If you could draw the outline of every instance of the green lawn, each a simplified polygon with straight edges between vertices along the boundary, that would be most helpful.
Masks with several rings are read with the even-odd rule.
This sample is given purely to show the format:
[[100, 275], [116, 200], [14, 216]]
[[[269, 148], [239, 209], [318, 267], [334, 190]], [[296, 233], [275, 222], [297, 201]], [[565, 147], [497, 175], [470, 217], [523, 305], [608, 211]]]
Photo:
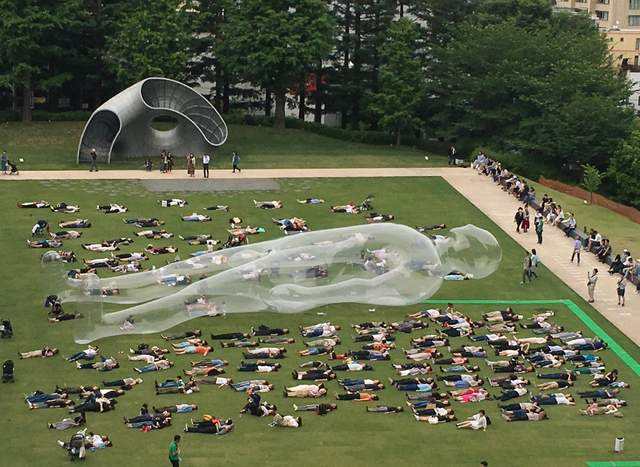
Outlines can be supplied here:
[[[431, 155], [429, 161], [424, 161], [425, 152], [406, 147], [393, 147], [352, 143], [294, 129], [279, 130], [265, 127], [230, 125], [228, 141], [215, 154], [213, 168], [230, 167], [231, 152], [235, 150], [242, 156], [241, 166], [247, 168], [310, 168], [333, 167], [402, 167], [446, 165], [446, 158]], [[25, 163], [19, 168], [27, 170], [77, 169], [76, 158], [78, 142], [84, 126], [84, 122], [36, 122], [29, 124], [9, 122], [0, 125], [0, 149], [6, 149], [11, 159], [25, 158]], [[115, 169], [131, 169], [142, 168], [143, 160], [113, 162], [108, 168]], [[176, 167], [181, 168], [186, 166], [181, 154], [176, 154]], [[159, 154], [153, 164], [159, 169]]]
[[582, 199], [548, 188], [530, 180], [527, 182], [535, 188], [537, 196], [541, 199], [545, 192], [562, 206], [565, 213], [574, 212], [580, 230], [586, 227], [587, 231], [593, 228], [611, 241], [615, 255], [621, 253], [624, 248], [628, 249], [635, 255], [640, 249], [640, 238], [638, 234], [639, 224], [622, 215], [601, 206], [586, 204]]
[[[626, 451], [614, 459], [633, 460], [640, 458], [640, 438], [636, 423], [640, 398], [635, 388], [622, 392], [629, 405], [624, 418], [580, 417], [576, 407], [550, 407], [550, 420], [539, 423], [507, 423], [500, 419], [495, 402], [453, 406], [461, 419], [483, 407], [494, 421], [486, 433], [456, 431], [453, 425], [432, 426], [415, 422], [410, 414], [386, 415], [365, 414], [362, 404], [341, 402], [338, 411], [323, 418], [303, 414], [305, 423], [300, 431], [267, 428], [268, 420], [237, 416], [245, 397], [229, 390], [204, 385], [200, 393], [186, 396], [154, 396], [152, 380], [169, 378], [186, 368], [191, 358], [173, 356], [177, 371], [145, 374], [145, 383], [122, 398], [114, 412], [87, 415], [90, 430], [111, 436], [115, 447], [88, 455], [87, 465], [104, 466], [145, 464], [164, 465], [169, 441], [190, 417], [178, 414], [173, 428], [145, 433], [124, 428], [121, 417], [135, 415], [142, 402], [157, 405], [192, 401], [201, 407], [194, 417], [207, 413], [236, 420], [236, 431], [224, 437], [183, 435], [183, 454], [185, 466], [226, 465], [325, 465], [329, 459], [333, 465], [354, 467], [391, 464], [475, 467], [485, 458], [492, 466], [582, 466], [588, 460], [614, 460], [611, 450], [615, 436], [626, 437]], [[56, 282], [38, 263], [42, 251], [25, 248], [24, 242], [34, 221], [44, 217], [53, 223], [76, 216], [15, 208], [15, 202], [44, 198], [51, 202], [78, 203], [93, 225], [83, 236], [82, 242], [132, 235], [133, 229], [121, 222], [122, 215], [103, 215], [94, 208], [97, 203], [122, 202], [130, 208], [129, 217], [158, 217], [166, 221], [165, 229], [178, 234], [212, 233], [222, 239], [229, 214], [215, 214], [211, 224], [183, 224], [178, 217], [211, 204], [230, 204], [231, 214], [242, 217], [247, 224], [266, 226], [265, 240], [281, 235], [270, 222], [271, 217], [297, 215], [306, 218], [313, 229], [362, 224], [362, 217], [327, 213], [327, 206], [300, 206], [293, 199], [308, 196], [324, 197], [329, 205], [358, 200], [370, 192], [376, 193], [375, 206], [378, 211], [397, 215], [397, 222], [412, 225], [445, 222], [451, 227], [471, 222], [492, 232], [503, 247], [503, 261], [497, 273], [484, 280], [446, 283], [433, 299], [572, 299], [636, 359], [640, 359], [640, 349], [543, 267], [535, 284], [519, 286], [522, 249], [494, 224], [440, 178], [414, 178], [408, 179], [280, 180], [281, 192], [209, 193], [184, 194], [190, 205], [183, 209], [159, 209], [157, 199], [178, 194], [148, 193], [138, 182], [116, 181], [19, 181], [0, 184], [0, 208], [5, 221], [0, 224], [0, 239], [4, 247], [2, 316], [12, 319], [16, 333], [13, 339], [0, 342], [0, 360], [15, 358], [16, 352], [36, 349], [45, 344], [59, 346], [63, 356], [80, 349], [73, 342], [72, 323], [48, 324], [42, 303], [45, 295], [57, 291]], [[122, 360], [121, 368], [109, 373], [79, 371], [59, 357], [46, 360], [17, 361], [16, 383], [0, 386], [0, 429], [5, 436], [4, 455], [15, 466], [50, 465], [68, 465], [67, 457], [54, 441], [68, 438], [72, 433], [47, 430], [45, 423], [65, 417], [62, 409], [28, 411], [22, 399], [24, 394], [38, 389], [49, 391], [57, 384], [91, 384], [132, 375], [133, 364]], [[297, 343], [289, 345], [289, 356], [283, 360], [283, 370], [268, 377], [277, 387], [263, 398], [278, 405], [282, 413], [290, 413], [292, 401], [282, 398], [280, 390], [292, 382], [289, 371], [304, 360], [295, 354], [303, 347], [297, 326], [327, 320], [343, 325], [341, 351], [359, 348], [351, 342], [350, 323], [372, 320], [399, 320], [407, 313], [421, 309], [420, 305], [400, 308], [378, 307], [339, 304], [292, 315], [265, 313], [198, 319], [179, 326], [176, 330], [199, 328], [209, 332], [245, 331], [260, 323], [291, 328]], [[109, 338], [98, 342], [104, 355], [115, 355], [140, 342], [161, 343], [156, 335]], [[239, 349], [220, 349], [217, 344], [213, 356], [230, 360], [229, 376], [237, 380], [246, 379], [234, 369], [241, 357]], [[610, 350], [602, 354], [608, 368], [619, 368], [622, 378], [634, 387], [640, 382]], [[585, 329], [581, 322], [562, 305], [548, 307], [557, 312], [556, 320], [570, 330]], [[251, 199], [282, 199], [286, 207], [273, 213], [252, 208]], [[388, 387], [379, 393], [383, 404], [404, 405], [404, 394]], [[388, 362], [374, 362], [375, 370], [363, 376], [384, 380], [393, 375]], [[494, 307], [465, 305], [458, 308], [475, 318]], [[181, 258], [195, 249], [176, 238], [153, 243], [179, 245]], [[81, 258], [88, 257], [76, 241], [66, 241], [64, 247], [76, 250]], [[533, 305], [515, 308], [526, 316], [542, 309]], [[124, 251], [140, 251], [146, 240], [139, 240]], [[410, 335], [398, 337], [398, 348], [408, 347]], [[404, 361], [401, 350], [394, 350], [391, 361]], [[585, 388], [588, 378], [582, 376], [574, 392]], [[171, 257], [164, 256], [150, 261], [158, 266]], [[336, 382], [330, 382], [330, 396], [339, 391]], [[479, 362], [484, 377], [490, 374], [484, 362]], [[451, 345], [463, 345], [469, 341], [458, 337]], [[433, 323], [428, 330], [411, 336], [437, 332]]]

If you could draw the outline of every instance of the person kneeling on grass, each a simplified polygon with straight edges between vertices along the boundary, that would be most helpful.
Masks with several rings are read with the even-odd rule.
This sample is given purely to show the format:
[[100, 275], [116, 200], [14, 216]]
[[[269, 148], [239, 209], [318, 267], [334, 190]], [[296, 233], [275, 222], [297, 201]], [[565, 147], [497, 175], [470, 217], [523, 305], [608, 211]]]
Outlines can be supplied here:
[[456, 428], [460, 429], [465, 428], [473, 430], [478, 430], [487, 431], [487, 426], [491, 423], [485, 414], [483, 409], [477, 413], [468, 418], [464, 421], [456, 424]]

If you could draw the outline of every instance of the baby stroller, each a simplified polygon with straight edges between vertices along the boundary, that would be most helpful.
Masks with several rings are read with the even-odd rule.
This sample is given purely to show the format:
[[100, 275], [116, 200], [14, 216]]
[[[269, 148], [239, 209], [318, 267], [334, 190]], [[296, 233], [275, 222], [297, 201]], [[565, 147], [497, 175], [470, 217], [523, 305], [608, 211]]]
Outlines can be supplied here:
[[9, 360], [5, 361], [2, 368], [3, 368], [2, 381], [4, 383], [10, 382], [14, 382], [14, 363], [12, 360]]
[[11, 323], [9, 320], [2, 320], [0, 324], [0, 338], [11, 338], [13, 335], [13, 331]]
[[11, 161], [7, 161], [7, 165], [9, 166], [10, 170], [10, 175], [19, 175], [19, 172], [15, 163]]
[[71, 461], [77, 459], [81, 460], [86, 457], [86, 453], [85, 442], [86, 444], [85, 431], [83, 430], [78, 432], [72, 436], [69, 442], [66, 446]]

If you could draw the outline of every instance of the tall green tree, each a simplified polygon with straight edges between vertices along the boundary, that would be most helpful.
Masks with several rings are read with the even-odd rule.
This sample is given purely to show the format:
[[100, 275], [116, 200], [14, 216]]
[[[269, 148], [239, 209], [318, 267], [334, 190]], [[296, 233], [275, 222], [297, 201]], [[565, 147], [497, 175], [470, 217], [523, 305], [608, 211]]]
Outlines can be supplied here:
[[70, 73], [55, 66], [57, 61], [73, 56], [76, 50], [67, 32], [81, 27], [84, 13], [81, 0], [0, 0], [0, 76], [0, 87], [10, 88], [14, 95], [22, 94], [22, 121], [31, 121], [32, 97], [34, 90], [47, 90], [60, 87], [72, 77]]
[[416, 130], [422, 122], [418, 115], [419, 109], [424, 102], [425, 82], [425, 75], [422, 63], [417, 52], [420, 35], [419, 30], [413, 22], [406, 18], [401, 18], [391, 26], [388, 32], [387, 39], [381, 50], [380, 91], [371, 97], [370, 108], [379, 118], [380, 126], [396, 134], [396, 143], [400, 145], [402, 132]]
[[192, 0], [154, 0], [152, 4], [144, 0], [130, 0], [123, 7], [116, 19], [116, 29], [106, 40], [106, 58], [109, 68], [113, 71], [120, 86], [125, 87], [135, 82], [150, 76], [160, 76], [180, 80], [184, 80], [188, 75], [187, 65], [192, 57], [192, 49], [194, 42], [194, 27], [196, 10]]
[[604, 174], [600, 172], [597, 168], [589, 164], [585, 164], [583, 167], [583, 179], [582, 184], [584, 188], [588, 190], [590, 196], [589, 203], [592, 204], [593, 197], [593, 193], [597, 191], [600, 187], [602, 183]]
[[326, 2], [321, 0], [235, 0], [229, 2], [225, 9], [225, 21], [223, 27], [224, 41], [221, 45], [221, 57], [224, 67], [237, 74], [239, 78], [249, 81], [272, 91], [275, 97], [275, 112], [274, 127], [285, 128], [285, 103], [287, 90], [299, 84], [301, 76], [315, 68], [331, 52], [334, 36], [334, 24]]
[[616, 195], [619, 200], [640, 209], [640, 129], [635, 129], [617, 152], [612, 157], [607, 173], [608, 178], [615, 182]]
[[563, 164], [590, 163], [601, 169], [607, 165], [608, 155], [617, 149], [630, 130], [633, 114], [625, 104], [630, 94], [630, 84], [616, 72], [608, 48], [608, 44], [588, 18], [561, 14], [547, 17], [545, 12], [532, 28], [530, 21], [522, 25], [518, 16], [484, 24], [472, 20], [464, 25], [455, 40], [437, 52], [437, 80], [431, 93], [443, 106], [436, 119], [442, 127], [451, 130], [455, 136], [472, 138], [514, 149], [529, 157], [540, 157], [560, 168]]

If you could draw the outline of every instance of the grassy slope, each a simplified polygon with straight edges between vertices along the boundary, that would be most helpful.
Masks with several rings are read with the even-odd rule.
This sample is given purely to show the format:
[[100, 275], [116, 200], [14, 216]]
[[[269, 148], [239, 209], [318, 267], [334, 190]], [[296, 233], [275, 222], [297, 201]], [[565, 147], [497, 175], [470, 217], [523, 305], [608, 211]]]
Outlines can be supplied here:
[[[272, 128], [233, 125], [229, 126], [229, 140], [215, 154], [214, 167], [230, 167], [231, 152], [235, 150], [242, 156], [242, 166], [247, 168], [348, 167], [397, 167], [435, 165], [446, 165], [446, 160], [441, 157], [431, 157], [429, 162], [424, 161], [424, 153], [407, 147], [391, 147], [351, 143], [293, 129], [277, 130]], [[10, 122], [0, 125], [0, 148], [6, 148], [11, 158], [23, 157], [26, 162], [22, 167], [27, 170], [64, 169], [79, 168], [75, 162], [78, 143], [84, 124], [80, 122], [36, 122], [27, 125], [20, 123]], [[110, 167], [114, 169], [125, 168], [142, 168], [142, 160], [114, 162]], [[182, 154], [177, 154], [177, 167], [183, 167]], [[153, 164], [159, 168], [157, 157]]]
[[545, 192], [562, 206], [565, 213], [574, 212], [580, 229], [586, 227], [588, 231], [592, 228], [598, 231], [606, 238], [610, 238], [615, 253], [621, 253], [624, 248], [629, 249], [635, 256], [640, 250], [640, 237], [638, 233], [639, 225], [628, 218], [615, 212], [600, 206], [585, 204], [582, 199], [559, 192], [530, 181], [535, 188], [540, 199]]
[[[619, 459], [632, 460], [640, 457], [636, 419], [640, 398], [634, 388], [623, 393], [630, 404], [623, 419], [578, 417], [575, 408], [550, 408], [552, 420], [537, 424], [508, 424], [500, 420], [494, 401], [470, 406], [454, 405], [459, 417], [465, 417], [484, 407], [495, 422], [486, 433], [457, 432], [453, 426], [430, 426], [414, 422], [408, 413], [392, 416], [369, 415], [359, 403], [342, 403], [337, 413], [321, 418], [307, 414], [303, 430], [277, 430], [266, 427], [267, 420], [236, 416], [244, 400], [243, 395], [207, 386], [198, 394], [190, 396], [153, 396], [152, 380], [175, 376], [176, 371], [145, 375], [145, 383], [123, 398], [114, 412], [88, 415], [90, 430], [111, 435], [116, 447], [89, 456], [88, 465], [103, 466], [144, 462], [154, 466], [166, 461], [166, 445], [189, 416], [176, 416], [174, 428], [145, 434], [122, 427], [121, 416], [133, 416], [142, 402], [165, 405], [190, 400], [202, 407], [198, 414], [208, 413], [236, 419], [237, 431], [221, 439], [192, 434], [183, 437], [185, 465], [208, 466], [213, 460], [230, 465], [282, 465], [284, 459], [290, 465], [324, 465], [330, 456], [335, 466], [388, 465], [401, 458], [407, 465], [472, 466], [487, 458], [492, 466], [580, 466], [587, 460], [609, 459], [614, 436], [625, 435], [628, 449]], [[45, 217], [54, 222], [70, 216], [14, 208], [16, 201], [45, 198], [52, 202], [78, 202], [83, 209], [81, 213], [95, 223], [85, 234], [88, 241], [130, 234], [131, 229], [120, 221], [120, 216], [104, 216], [91, 208], [99, 202], [119, 201], [128, 204], [131, 216], [158, 216], [167, 221], [166, 229], [175, 233], [211, 232], [221, 239], [228, 215], [217, 215], [211, 224], [181, 224], [179, 215], [213, 203], [230, 204], [233, 214], [244, 218], [247, 223], [268, 227], [265, 239], [280, 235], [269, 223], [272, 215], [303, 215], [314, 229], [361, 223], [359, 216], [328, 214], [326, 207], [295, 205], [294, 198], [310, 195], [325, 197], [330, 204], [359, 199], [372, 190], [377, 196], [375, 204], [378, 211], [395, 213], [399, 222], [409, 224], [445, 222], [452, 226], [472, 222], [493, 232], [503, 247], [504, 260], [498, 272], [485, 280], [445, 284], [435, 298], [571, 298], [579, 304], [638, 360], [640, 350], [543, 267], [535, 285], [519, 286], [521, 248], [440, 178], [391, 180], [282, 180], [280, 193], [188, 194], [189, 208], [160, 210], [156, 200], [161, 196], [147, 192], [135, 182], [19, 182], [0, 185], [0, 210], [9, 221], [0, 224], [0, 238], [4, 247], [2, 316], [11, 317], [17, 333], [13, 340], [0, 342], [0, 361], [13, 356], [19, 350], [30, 350], [46, 344], [59, 346], [64, 356], [79, 348], [73, 344], [71, 323], [48, 325], [41, 299], [56, 289], [38, 263], [40, 251], [22, 247], [34, 219]], [[46, 430], [45, 423], [65, 416], [59, 408], [29, 412], [21, 400], [23, 394], [36, 389], [50, 390], [56, 384], [91, 384], [132, 374], [132, 365], [125, 361], [120, 369], [108, 374], [77, 370], [60, 358], [17, 362], [17, 383], [0, 387], [0, 428], [10, 442], [3, 453], [17, 465], [39, 465], [46, 456], [49, 465], [68, 465], [65, 455], [55, 444], [56, 438], [67, 439], [71, 433]], [[260, 323], [291, 328], [327, 319], [343, 325], [341, 350], [351, 349], [349, 324], [372, 319], [396, 320], [421, 306], [398, 308], [378, 307], [372, 314], [365, 305], [335, 305], [321, 309], [327, 316], [317, 316], [318, 309], [296, 315], [238, 315], [187, 322], [177, 329], [203, 328], [205, 332], [245, 330]], [[263, 397], [279, 405], [283, 413], [289, 412], [292, 401], [281, 398], [279, 389], [292, 382], [288, 371], [303, 360], [293, 354], [303, 346], [294, 331], [297, 342], [289, 347], [291, 355], [283, 361], [284, 371], [270, 377], [278, 390]], [[99, 342], [104, 354], [115, 354], [138, 342], [159, 342], [154, 336], [113, 338]], [[286, 207], [276, 213], [252, 209], [250, 199], [269, 199], [274, 196], [283, 200]], [[603, 355], [610, 368], [619, 367], [623, 378], [635, 386], [639, 382], [609, 351]], [[231, 360], [230, 377], [241, 378], [233, 368], [241, 358], [237, 349], [216, 350], [213, 355]], [[567, 310], [556, 308], [558, 320], [572, 330], [583, 327]], [[403, 394], [387, 388], [380, 395], [383, 403], [403, 405]], [[372, 376], [383, 380], [392, 375], [388, 363], [378, 362]], [[464, 306], [462, 310], [477, 318], [487, 307]], [[180, 245], [182, 258], [196, 247], [185, 248], [179, 239], [156, 242]], [[190, 357], [176, 357], [178, 370], [187, 367]], [[145, 241], [138, 241], [125, 251], [140, 250]], [[402, 335], [398, 347], [407, 347], [409, 336]], [[64, 246], [78, 249], [80, 241], [68, 241]], [[403, 361], [399, 349], [392, 354], [394, 361]], [[523, 314], [533, 313], [535, 307], [522, 307]], [[336, 382], [329, 384], [331, 395], [338, 390]], [[166, 257], [156, 257], [153, 262], [160, 264]], [[468, 341], [457, 338], [454, 346]], [[490, 373], [481, 363], [484, 376]]]

